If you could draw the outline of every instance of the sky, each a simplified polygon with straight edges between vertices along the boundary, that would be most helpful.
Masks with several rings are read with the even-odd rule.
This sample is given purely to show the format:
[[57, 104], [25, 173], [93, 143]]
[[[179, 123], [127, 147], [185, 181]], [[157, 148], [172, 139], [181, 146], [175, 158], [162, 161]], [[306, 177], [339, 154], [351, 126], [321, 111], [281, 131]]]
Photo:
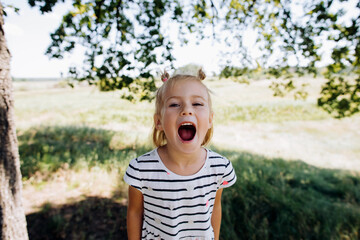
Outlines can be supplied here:
[[[56, 59], [51, 59], [44, 54], [51, 41], [50, 35], [59, 25], [64, 14], [69, 10], [70, 2], [58, 4], [51, 13], [43, 14], [43, 16], [37, 8], [32, 8], [28, 5], [27, 0], [1, 0], [4, 5], [13, 4], [20, 9], [19, 15], [11, 10], [7, 10], [8, 15], [5, 19], [4, 29], [9, 49], [12, 55], [11, 66], [12, 76], [16, 78], [60, 78], [62, 73], [66, 76], [70, 65], [81, 65], [82, 61], [82, 55], [79, 51], [60, 60]], [[202, 66], [207, 74], [219, 73], [221, 69], [219, 62], [221, 58], [221, 50], [226, 47], [210, 39], [208, 40], [202, 40], [200, 45], [196, 45], [195, 41], [190, 41], [188, 45], [181, 47], [179, 43], [175, 43], [173, 54], [177, 60], [173, 63], [176, 68], [192, 63]], [[261, 54], [254, 48], [255, 41], [255, 35], [247, 31], [244, 45], [248, 47], [255, 58]], [[358, 0], [350, 0], [344, 4], [348, 4], [349, 14], [359, 16], [359, 9], [354, 8]], [[166, 68], [166, 66], [159, 66], [160, 70]], [[325, 49], [328, 48], [325, 42]], [[330, 59], [325, 57], [324, 59]]]
[[[68, 67], [72, 64], [80, 65], [82, 61], [81, 54], [76, 53], [61, 60], [51, 59], [44, 54], [51, 41], [50, 34], [59, 26], [62, 17], [69, 8], [63, 3], [56, 6], [53, 12], [42, 15], [38, 9], [29, 7], [26, 0], [17, 1], [9, 0], [1, 0], [5, 4], [13, 4], [20, 9], [19, 15], [11, 10], [7, 11], [8, 15], [5, 19], [5, 34], [10, 51], [12, 55], [11, 66], [12, 76], [16, 78], [59, 78], [62, 72], [66, 76], [68, 71]], [[200, 45], [190, 42], [187, 46], [183, 47], [176, 43], [173, 53], [176, 59], [175, 67], [180, 67], [192, 63], [203, 66], [205, 71], [210, 73], [219, 72], [220, 68], [218, 63], [220, 46], [211, 40], [203, 40]], [[162, 70], [162, 65], [158, 67]]]

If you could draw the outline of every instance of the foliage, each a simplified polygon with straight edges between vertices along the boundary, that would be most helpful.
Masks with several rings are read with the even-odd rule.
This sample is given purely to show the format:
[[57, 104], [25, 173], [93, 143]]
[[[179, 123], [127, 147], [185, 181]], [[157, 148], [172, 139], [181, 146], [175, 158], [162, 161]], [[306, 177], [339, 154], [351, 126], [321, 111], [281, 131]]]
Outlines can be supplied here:
[[[330, 113], [335, 114], [335, 117], [339, 118], [349, 116], [359, 111], [360, 101], [360, 77], [352, 81], [350, 80], [345, 80], [344, 76], [332, 77], [334, 76], [329, 76], [329, 80], [323, 88], [321, 92], [322, 94], [318, 101], [318, 105], [322, 107]], [[337, 112], [333, 113], [333, 109], [337, 109]]]
[[[51, 36], [52, 42], [47, 51], [47, 55], [54, 58], [63, 58], [65, 54], [70, 53], [76, 48], [80, 46], [86, 51], [82, 70], [75, 66], [69, 68], [70, 85], [73, 79], [81, 81], [87, 81], [91, 84], [97, 84], [101, 90], [108, 91], [118, 89], [129, 88], [129, 94], [137, 93], [138, 89], [144, 89], [139, 100], [151, 99], [155, 86], [151, 71], [156, 66], [174, 60], [171, 54], [172, 44], [167, 34], [164, 23], [170, 19], [180, 19], [182, 14], [180, 2], [167, 0], [145, 1], [132, 1], [114, 0], [110, 1], [98, 0], [89, 0], [85, 1], [73, 0], [73, 8], [64, 16], [60, 25]], [[30, 6], [38, 6], [43, 13], [51, 11], [58, 0], [29, 0]], [[130, 100], [136, 96], [123, 95]], [[140, 79], [147, 79], [145, 83]]]
[[232, 160], [238, 178], [236, 184], [228, 189], [223, 190], [223, 218], [221, 230], [222, 239], [354, 239], [358, 239], [360, 235], [360, 176], [354, 176], [347, 172], [342, 172], [338, 170], [329, 170], [316, 168], [299, 161], [285, 161], [281, 159], [270, 159], [246, 153], [230, 152], [221, 152]]
[[232, 66], [225, 66], [220, 73], [219, 77], [222, 78], [232, 78], [232, 80], [236, 82], [248, 84], [253, 80], [258, 80], [265, 76], [264, 75], [264, 74], [260, 67], [256, 69], [251, 69], [247, 67], [243, 68], [236, 67]]
[[2, 12], [5, 17], [7, 16], [7, 11], [5, 10], [9, 9], [12, 9], [15, 13], [19, 13], [19, 11], [20, 9], [13, 5], [9, 4], [3, 4], [3, 10]]
[[[360, 3], [355, 1], [330, 0], [300, 1], [278, 0], [223, 0], [222, 4], [225, 13], [225, 17], [223, 25], [225, 30], [232, 31], [233, 35], [226, 36], [226, 40], [233, 45], [235, 41], [240, 48], [232, 50], [232, 54], [237, 53], [243, 65], [253, 69], [259, 66], [269, 74], [284, 79], [284, 83], [272, 85], [275, 92], [279, 96], [294, 89], [288, 87], [291, 83], [293, 74], [289, 66], [289, 62], [291, 58], [298, 74], [312, 74], [316, 77], [318, 64], [326, 57], [323, 53], [327, 51], [331, 52], [331, 60], [328, 66], [326, 75], [329, 80], [324, 86], [317, 104], [338, 118], [349, 116], [360, 111], [360, 31]], [[256, 44], [255, 46], [261, 50], [262, 55], [253, 60], [247, 50], [243, 45], [243, 39], [247, 35], [243, 33], [250, 27], [257, 33]], [[349, 67], [357, 80], [352, 81], [343, 77]], [[353, 15], [345, 11], [353, 11]], [[299, 91], [300, 97], [304, 94]], [[346, 4], [351, 6], [346, 8]]]
[[[328, 48], [331, 53], [331, 60], [327, 68], [329, 82], [324, 86], [318, 104], [338, 118], [352, 115], [360, 110], [360, 46], [360, 17], [360, 2], [356, 6], [352, 0], [318, 0], [310, 1], [272, 0], [224, 0], [216, 2], [209, 0], [186, 1], [170, 0], [143, 1], [103, 0], [73, 0], [73, 9], [66, 14], [58, 29], [51, 36], [52, 42], [46, 53], [51, 57], [62, 58], [65, 53], [73, 51], [78, 44], [85, 49], [85, 58], [82, 71], [73, 66], [70, 70], [70, 76], [75, 79], [96, 84], [104, 91], [127, 88], [130, 92], [123, 96], [131, 101], [137, 97], [131, 95], [141, 89], [140, 100], [151, 99], [150, 92], [155, 89], [153, 71], [156, 65], [170, 63], [174, 59], [171, 53], [173, 45], [168, 34], [167, 23], [179, 28], [179, 38], [182, 43], [188, 42], [186, 33], [196, 33], [199, 38], [209, 37], [209, 27], [212, 27], [212, 36], [232, 47], [230, 55], [240, 59], [244, 69], [259, 68], [274, 76], [285, 78], [286, 83], [273, 85], [273, 89], [280, 95], [293, 88], [288, 88], [292, 75], [289, 65], [290, 58], [298, 74], [315, 74], [319, 64], [325, 57], [322, 53]], [[262, 52], [256, 60], [251, 58], [250, 50], [242, 43], [248, 29], [253, 29], [256, 34], [256, 47]], [[41, 12], [51, 11], [54, 5], [62, 0], [29, 0], [30, 6], [39, 6]], [[348, 67], [357, 76], [355, 81], [344, 80], [340, 75]], [[348, 2], [355, 10], [353, 15], [347, 14], [345, 6]], [[300, 90], [297, 97], [307, 97]], [[146, 79], [146, 83], [134, 79]]]

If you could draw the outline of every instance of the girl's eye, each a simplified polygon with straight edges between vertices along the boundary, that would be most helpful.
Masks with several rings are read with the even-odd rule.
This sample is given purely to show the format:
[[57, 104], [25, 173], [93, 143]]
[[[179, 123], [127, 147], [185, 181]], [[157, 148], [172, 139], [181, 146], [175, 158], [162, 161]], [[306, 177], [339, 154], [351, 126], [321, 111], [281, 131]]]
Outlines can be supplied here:
[[170, 107], [178, 107], [180, 105], [176, 103], [173, 103], [168, 106]]
[[193, 106], [204, 106], [204, 104], [200, 103], [193, 103]]

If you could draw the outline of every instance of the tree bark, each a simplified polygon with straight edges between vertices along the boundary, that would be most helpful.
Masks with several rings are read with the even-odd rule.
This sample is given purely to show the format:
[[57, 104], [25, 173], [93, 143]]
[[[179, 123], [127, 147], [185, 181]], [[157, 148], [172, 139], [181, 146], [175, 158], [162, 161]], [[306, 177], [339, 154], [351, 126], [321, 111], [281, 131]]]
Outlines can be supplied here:
[[0, 1], [0, 187], [0, 239], [9, 240], [28, 239], [25, 214], [22, 204], [22, 187], [20, 167], [20, 162], [18, 150], [18, 145], [14, 120], [14, 111], [12, 91], [12, 82], [10, 72], [10, 60], [11, 56], [9, 50], [8, 50], [3, 27], [4, 22], [3, 15], [3, 8]]

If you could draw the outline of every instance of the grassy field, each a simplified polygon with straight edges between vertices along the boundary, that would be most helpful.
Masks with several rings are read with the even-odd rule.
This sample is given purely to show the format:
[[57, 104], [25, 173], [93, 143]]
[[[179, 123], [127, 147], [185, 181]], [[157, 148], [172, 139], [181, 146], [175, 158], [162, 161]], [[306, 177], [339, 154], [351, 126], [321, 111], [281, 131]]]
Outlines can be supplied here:
[[[223, 154], [233, 161], [239, 181], [230, 189], [224, 191], [223, 210], [222, 239], [360, 239], [360, 116], [339, 120], [335, 120], [315, 105], [317, 94], [323, 81], [319, 79], [298, 79], [297, 83], [309, 83], [309, 99], [296, 102], [291, 96], [283, 98], [274, 98], [266, 80], [261, 80], [244, 85], [227, 80], [209, 79], [206, 83], [212, 91], [215, 116], [215, 131], [212, 143], [209, 147]], [[136, 156], [152, 149], [150, 137], [152, 122], [153, 104], [146, 102], [133, 104], [120, 99], [119, 92], [102, 93], [93, 88], [82, 86], [71, 89], [58, 82], [23, 82], [14, 82], [16, 120], [24, 186], [23, 192], [30, 239], [126, 239], [125, 219], [127, 198], [126, 187], [122, 177], [129, 161]]]

